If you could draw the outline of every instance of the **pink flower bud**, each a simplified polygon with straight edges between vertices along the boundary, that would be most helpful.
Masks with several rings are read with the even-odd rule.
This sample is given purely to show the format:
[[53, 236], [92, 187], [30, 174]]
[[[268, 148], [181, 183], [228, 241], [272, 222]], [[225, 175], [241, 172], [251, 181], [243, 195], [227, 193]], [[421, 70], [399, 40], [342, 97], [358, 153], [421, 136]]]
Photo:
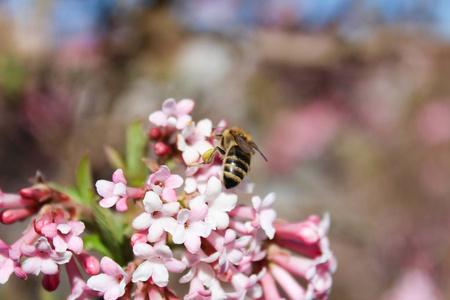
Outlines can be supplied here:
[[157, 127], [152, 127], [154, 128], [151, 128], [148, 134], [148, 137], [154, 140], [158, 140], [162, 135], [162, 133], [161, 129]]
[[156, 142], [154, 146], [154, 150], [156, 154], [156, 155], [160, 156], [164, 156], [170, 153], [172, 149], [171, 148], [170, 146], [162, 142]]
[[99, 274], [100, 270], [100, 264], [97, 258], [96, 258], [92, 256], [88, 256], [84, 262], [83, 267], [86, 273], [91, 276]]
[[83, 252], [76, 256], [85, 273], [91, 276], [98, 275], [100, 272], [100, 264], [97, 258], [93, 256], [92, 256], [85, 251], [83, 249]]
[[146, 243], [147, 241], [147, 237], [148, 233], [143, 232], [140, 232], [133, 234], [131, 238], [131, 245], [134, 247], [135, 244], [140, 243]]
[[19, 190], [18, 194], [22, 197], [29, 200], [39, 201], [46, 198], [50, 197], [51, 190], [47, 187], [42, 185], [40, 186], [23, 188]]
[[23, 207], [25, 208], [10, 209], [4, 210], [0, 215], [0, 222], [7, 225], [10, 224], [20, 221], [28, 217], [37, 212], [38, 208], [39, 207]]
[[42, 285], [44, 289], [50, 292], [55, 291], [59, 285], [60, 280], [59, 273], [59, 272], [53, 275], [44, 275], [42, 282]]

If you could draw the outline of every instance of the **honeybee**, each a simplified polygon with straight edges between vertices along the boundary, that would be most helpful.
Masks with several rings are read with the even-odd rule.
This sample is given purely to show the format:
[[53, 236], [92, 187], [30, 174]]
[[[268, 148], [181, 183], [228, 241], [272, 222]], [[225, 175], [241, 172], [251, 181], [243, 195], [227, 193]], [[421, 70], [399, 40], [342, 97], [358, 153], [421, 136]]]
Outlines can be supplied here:
[[215, 154], [218, 150], [224, 156], [223, 163], [223, 178], [224, 184], [227, 189], [233, 188], [242, 182], [249, 170], [252, 156], [255, 153], [253, 149], [259, 152], [265, 161], [267, 162], [267, 158], [263, 155], [256, 145], [252, 140], [251, 135], [243, 129], [238, 127], [231, 127], [226, 129], [220, 134], [213, 136], [220, 139], [220, 145], [213, 149], [207, 150], [202, 156], [204, 162], [197, 165], [208, 164], [212, 162]]

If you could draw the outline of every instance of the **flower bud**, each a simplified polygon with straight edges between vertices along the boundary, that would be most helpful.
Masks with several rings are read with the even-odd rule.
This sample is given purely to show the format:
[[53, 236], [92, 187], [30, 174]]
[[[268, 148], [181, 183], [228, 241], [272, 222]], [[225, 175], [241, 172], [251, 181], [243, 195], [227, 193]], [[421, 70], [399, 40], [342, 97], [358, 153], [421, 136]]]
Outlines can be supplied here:
[[44, 289], [50, 292], [55, 291], [59, 285], [60, 280], [59, 273], [59, 272], [53, 275], [44, 275], [42, 282], [42, 285]]
[[161, 129], [157, 127], [152, 127], [154, 128], [151, 128], [148, 134], [148, 137], [154, 140], [158, 140], [162, 135], [162, 133]]
[[0, 222], [7, 225], [10, 224], [20, 221], [30, 216], [36, 212], [37, 212], [38, 208], [39, 207], [23, 207], [25, 208], [8, 209], [3, 211], [0, 215]]
[[154, 146], [154, 150], [156, 154], [156, 155], [160, 156], [164, 156], [170, 153], [171, 151], [171, 147], [168, 145], [162, 142], [156, 142]]

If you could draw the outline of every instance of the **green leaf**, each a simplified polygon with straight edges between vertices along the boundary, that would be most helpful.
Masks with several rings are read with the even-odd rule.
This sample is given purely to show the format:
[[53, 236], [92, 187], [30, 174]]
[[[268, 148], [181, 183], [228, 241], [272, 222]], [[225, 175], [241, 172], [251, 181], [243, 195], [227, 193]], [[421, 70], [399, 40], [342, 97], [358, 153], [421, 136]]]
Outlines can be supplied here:
[[121, 245], [124, 240], [123, 229], [120, 220], [117, 220], [117, 216], [113, 215], [111, 211], [108, 209], [103, 208], [93, 203], [92, 208], [94, 214], [95, 220], [101, 235], [103, 244], [108, 248], [111, 253], [110, 257], [120, 264], [124, 264], [123, 257], [121, 250]]
[[107, 158], [111, 166], [116, 169], [122, 169], [125, 173], [126, 169], [126, 166], [124, 160], [120, 154], [117, 150], [111, 147], [107, 146], [105, 146], [105, 152], [107, 156]]
[[144, 166], [141, 159], [145, 156], [146, 149], [147, 143], [147, 139], [143, 132], [141, 128], [141, 121], [138, 120], [131, 123], [127, 131], [126, 136], [126, 162], [128, 173], [128, 175], [134, 178], [141, 177], [143, 176]]
[[81, 203], [88, 206], [93, 198], [94, 198], [93, 183], [91, 168], [88, 156], [84, 155], [79, 164], [77, 170], [76, 179], [80, 197], [81, 197]]
[[113, 257], [112, 253], [109, 250], [102, 241], [100, 237], [98, 235], [94, 234], [88, 234], [83, 237], [84, 249], [87, 251], [92, 251], [92, 250], [96, 251], [103, 256]]

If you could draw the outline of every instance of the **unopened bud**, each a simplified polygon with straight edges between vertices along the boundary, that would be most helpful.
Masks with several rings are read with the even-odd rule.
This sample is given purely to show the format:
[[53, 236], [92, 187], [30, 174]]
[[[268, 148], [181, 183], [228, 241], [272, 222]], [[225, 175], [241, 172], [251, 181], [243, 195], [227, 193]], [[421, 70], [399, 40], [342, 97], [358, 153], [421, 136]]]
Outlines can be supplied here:
[[162, 133], [161, 129], [157, 127], [152, 127], [154, 128], [151, 128], [148, 134], [148, 137], [154, 140], [158, 140], [162, 135]]
[[154, 146], [154, 150], [156, 154], [156, 155], [160, 156], [164, 156], [170, 153], [171, 151], [171, 147], [168, 145], [162, 142], [156, 142]]
[[55, 291], [59, 285], [60, 280], [59, 273], [59, 272], [53, 275], [44, 275], [42, 282], [42, 285], [44, 289], [50, 292]]
[[25, 208], [10, 209], [4, 210], [0, 215], [0, 222], [7, 225], [10, 224], [20, 221], [28, 217], [37, 212], [38, 208], [39, 207], [23, 207]]
[[97, 258], [93, 256], [89, 256], [84, 260], [83, 265], [83, 267], [87, 275], [92, 276], [96, 275], [100, 273], [100, 264]]

